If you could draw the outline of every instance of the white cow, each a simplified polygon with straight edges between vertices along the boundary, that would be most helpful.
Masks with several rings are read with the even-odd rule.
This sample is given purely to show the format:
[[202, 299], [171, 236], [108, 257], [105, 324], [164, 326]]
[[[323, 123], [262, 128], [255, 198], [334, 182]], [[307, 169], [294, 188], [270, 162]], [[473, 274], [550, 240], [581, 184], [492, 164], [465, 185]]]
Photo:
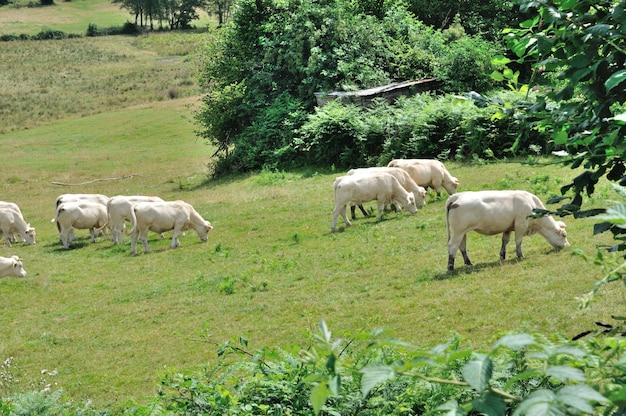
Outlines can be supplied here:
[[388, 167], [399, 167], [407, 171], [411, 177], [417, 184], [426, 188], [433, 188], [439, 197], [442, 186], [449, 195], [456, 193], [459, 185], [459, 180], [451, 175], [445, 167], [443, 163], [437, 160], [429, 159], [395, 159], [388, 163]]
[[[378, 203], [378, 221], [382, 220], [382, 214], [384, 205], [394, 203], [403, 207], [413, 214], [417, 211], [416, 196], [411, 192], [407, 192], [395, 177], [389, 173], [382, 172], [368, 175], [348, 175], [336, 178], [334, 185], [335, 206], [333, 211], [331, 231], [335, 232], [337, 217], [341, 215], [347, 227], [351, 225], [346, 214], [346, 206], [351, 203], [361, 204], [365, 202], [376, 200]], [[423, 195], [419, 203], [420, 209], [425, 203]]]
[[25, 277], [27, 273], [23, 267], [22, 260], [18, 256], [14, 255], [8, 258], [6, 257], [0, 257], [0, 278], [3, 277], [12, 276]]
[[[77, 194], [69, 193], [60, 195], [56, 198], [55, 207], [55, 211], [61, 203], [70, 202], [76, 202], [81, 201], [94, 202], [102, 204], [106, 207], [109, 197], [103, 194], [83, 193]], [[70, 241], [74, 239], [73, 229], [69, 235]], [[59, 232], [61, 231], [58, 222], [57, 224], [57, 228]]]
[[14, 237], [14, 234], [18, 234], [22, 240], [30, 244], [35, 244], [35, 238], [36, 234], [35, 229], [25, 222], [20, 212], [10, 209], [6, 209], [4, 210], [0, 210], [0, 231], [5, 239], [7, 246], [11, 247], [11, 241]]
[[[355, 168], [347, 172], [347, 175], [363, 174], [368, 175], [383, 172], [392, 174], [408, 192], [413, 192], [419, 209], [425, 205], [420, 206], [420, 201], [424, 200], [424, 204], [425, 204], [426, 189], [416, 184], [406, 171], [400, 168], [394, 167], [370, 167], [366, 168]], [[351, 205], [351, 218], [355, 220], [355, 205]], [[362, 204], [358, 204], [359, 208], [365, 217], [367, 214]]]
[[151, 252], [147, 241], [147, 237], [149, 230], [157, 233], [161, 233], [172, 230], [173, 232], [170, 248], [177, 248], [180, 244], [178, 238], [186, 230], [192, 228], [196, 231], [202, 242], [208, 241], [208, 232], [214, 228], [210, 222], [202, 218], [198, 212], [189, 203], [179, 200], [175, 201], [153, 202], [139, 202], [135, 204], [132, 211], [131, 220], [132, 227], [131, 232], [131, 253], [135, 255], [137, 239], [141, 240], [146, 253]]
[[110, 198], [107, 204], [108, 220], [108, 225], [111, 229], [113, 238], [113, 244], [123, 243], [123, 230], [125, 225], [125, 221], [131, 221], [132, 209], [135, 203], [142, 202], [163, 202], [162, 198], [150, 196], [131, 196], [120, 195]]
[[446, 219], [448, 234], [448, 270], [452, 271], [454, 267], [454, 261], [457, 250], [460, 249], [466, 265], [472, 265], [466, 251], [466, 234], [470, 231], [475, 231], [484, 235], [493, 235], [502, 233], [502, 244], [500, 252], [500, 261], [504, 260], [506, 256], [506, 245], [509, 241], [511, 232], [515, 231], [516, 252], [518, 259], [523, 257], [521, 246], [523, 237], [537, 233], [541, 235], [556, 249], [561, 249], [570, 245], [567, 240], [566, 225], [561, 221], [555, 221], [550, 215], [538, 218], [529, 218], [533, 213], [533, 209], [545, 209], [544, 205], [537, 196], [529, 192], [520, 190], [505, 190], [501, 191], [462, 192], [450, 196], [446, 203]]
[[[12, 210], [18, 213], [23, 219], [23, 215], [19, 207], [16, 203], [3, 201], [0, 201], [0, 210]], [[11, 236], [10, 238], [12, 243], [16, 241], [15, 237]], [[26, 241], [22, 238], [21, 237], [22, 243]]]
[[91, 237], [91, 242], [95, 242], [96, 232], [106, 227], [108, 219], [106, 206], [98, 202], [84, 200], [73, 202], [63, 202], [57, 207], [56, 216], [56, 221], [60, 231], [60, 239], [65, 249], [68, 249], [74, 239], [73, 229], [89, 229]]

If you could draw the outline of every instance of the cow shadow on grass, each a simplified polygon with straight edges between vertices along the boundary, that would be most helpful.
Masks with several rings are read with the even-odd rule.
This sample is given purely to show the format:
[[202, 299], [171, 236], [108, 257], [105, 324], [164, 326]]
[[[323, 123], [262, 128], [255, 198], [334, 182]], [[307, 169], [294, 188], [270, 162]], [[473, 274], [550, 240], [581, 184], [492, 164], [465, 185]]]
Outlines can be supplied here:
[[433, 280], [444, 280], [453, 278], [459, 275], [467, 275], [471, 274], [478, 273], [486, 269], [491, 269], [501, 267], [507, 264], [516, 264], [525, 260], [523, 259], [514, 258], [509, 260], [501, 261], [496, 261], [471, 265], [472, 266], [460, 265], [456, 266], [453, 271], [446, 271], [438, 273], [433, 276]]

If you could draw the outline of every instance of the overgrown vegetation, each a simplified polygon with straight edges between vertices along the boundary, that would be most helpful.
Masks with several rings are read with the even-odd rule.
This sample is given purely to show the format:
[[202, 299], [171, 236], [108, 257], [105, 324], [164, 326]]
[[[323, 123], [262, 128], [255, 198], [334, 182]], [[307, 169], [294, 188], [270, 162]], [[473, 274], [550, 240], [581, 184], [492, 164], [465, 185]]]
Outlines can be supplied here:
[[[294, 146], [293, 138], [299, 129], [307, 130], [305, 115], [312, 112], [317, 91], [353, 90], [381, 85], [394, 81], [435, 77], [441, 82], [443, 92], [485, 91], [493, 87], [491, 58], [500, 50], [497, 46], [480, 38], [466, 35], [457, 38], [446, 32], [434, 30], [417, 20], [403, 5], [392, 2], [381, 7], [378, 14], [369, 14], [350, 2], [336, 1], [320, 4], [305, 0], [286, 2], [242, 1], [238, 3], [231, 24], [219, 31], [212, 32], [206, 54], [201, 81], [205, 92], [204, 105], [197, 118], [201, 126], [201, 136], [218, 148], [219, 161], [216, 172], [260, 169], [265, 165], [288, 168], [295, 158], [314, 160]], [[360, 160], [379, 158], [380, 154], [359, 154]], [[335, 147], [342, 147], [341, 138], [326, 137], [323, 141], [336, 140]], [[334, 161], [337, 166], [348, 167], [344, 159]], [[373, 145], [366, 150], [373, 151], [378, 147]]]

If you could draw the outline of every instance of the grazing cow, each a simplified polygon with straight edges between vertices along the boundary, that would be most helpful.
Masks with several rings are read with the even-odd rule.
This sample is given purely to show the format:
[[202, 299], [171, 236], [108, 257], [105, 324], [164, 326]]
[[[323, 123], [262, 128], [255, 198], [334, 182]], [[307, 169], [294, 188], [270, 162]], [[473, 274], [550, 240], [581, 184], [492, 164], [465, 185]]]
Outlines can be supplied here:
[[[84, 201], [101, 203], [106, 207], [109, 197], [105, 195], [101, 194], [94, 194], [89, 193], [85, 194], [64, 194], [60, 195], [56, 198], [55, 207], [55, 211], [61, 203], [68, 202], [75, 202]], [[70, 241], [74, 239], [73, 229], [69, 236]], [[61, 231], [58, 222], [57, 224], [57, 228], [59, 232]]]
[[108, 220], [108, 225], [111, 229], [113, 238], [113, 244], [123, 243], [123, 235], [122, 230], [124, 229], [125, 221], [129, 221], [130, 222], [132, 214], [132, 208], [135, 203], [142, 202], [163, 202], [162, 198], [149, 196], [129, 196], [120, 195], [110, 198], [107, 204]]
[[57, 207], [56, 214], [56, 221], [60, 231], [60, 239], [65, 249], [68, 249], [74, 239], [73, 229], [89, 229], [91, 237], [91, 242], [95, 242], [96, 232], [106, 227], [108, 219], [106, 206], [98, 202], [83, 200], [84, 201], [64, 202]]
[[14, 255], [8, 258], [6, 257], [0, 257], [0, 278], [3, 277], [12, 276], [25, 277], [27, 273], [23, 267], [22, 260], [18, 256]]
[[35, 244], [35, 238], [36, 234], [35, 229], [25, 222], [20, 212], [15, 211], [11, 209], [7, 209], [3, 210], [0, 210], [0, 230], [5, 239], [7, 246], [11, 247], [11, 240], [14, 239], [14, 234], [18, 234], [22, 240], [30, 244]]
[[[0, 210], [12, 210], [18, 213], [23, 218], [22, 212], [21, 211], [18, 205], [12, 202], [0, 201]], [[16, 240], [14, 236], [10, 236], [11, 240], [12, 243], [16, 242]], [[26, 241], [22, 238], [21, 237], [21, 242], [25, 242]]]
[[[394, 167], [369, 167], [367, 168], [355, 168], [347, 172], [347, 175], [363, 174], [368, 175], [370, 174], [384, 172], [392, 174], [408, 192], [413, 192], [419, 206], [420, 199], [425, 201], [426, 189], [416, 184], [406, 171], [400, 168]], [[351, 208], [351, 218], [355, 220], [355, 210], [356, 206], [352, 203]], [[362, 204], [357, 205], [365, 217], [367, 214]], [[423, 205], [418, 207], [420, 208], [424, 206]]]
[[189, 203], [179, 200], [175, 201], [153, 202], [139, 202], [135, 204], [131, 212], [131, 253], [136, 255], [136, 244], [139, 237], [147, 254], [151, 251], [147, 242], [147, 237], [149, 230], [157, 233], [161, 233], [172, 230], [173, 232], [170, 248], [177, 248], [180, 244], [178, 238], [186, 230], [192, 228], [196, 231], [202, 242], [208, 241], [208, 232], [214, 228], [210, 222], [202, 218], [198, 212]]
[[[367, 175], [348, 175], [337, 178], [334, 183], [335, 206], [333, 211], [331, 231], [335, 232], [337, 217], [341, 215], [347, 227], [351, 225], [346, 214], [346, 208], [347, 204], [352, 203], [360, 204], [375, 200], [378, 202], [378, 221], [382, 220], [382, 214], [384, 205], [393, 203], [402, 206], [413, 214], [417, 211], [416, 196], [411, 192], [407, 192], [399, 182], [392, 174], [383, 172]], [[419, 205], [420, 209], [425, 203], [422, 195]]]
[[388, 167], [398, 167], [407, 171], [411, 177], [417, 184], [426, 188], [433, 188], [439, 197], [442, 186], [449, 195], [456, 193], [459, 185], [459, 180], [451, 175], [445, 167], [443, 163], [437, 160], [429, 159], [395, 159], [388, 163]]
[[515, 231], [516, 252], [518, 259], [523, 257], [521, 246], [523, 237], [537, 233], [543, 236], [551, 245], [557, 249], [569, 246], [565, 229], [566, 225], [561, 221], [555, 221], [550, 215], [538, 218], [529, 218], [533, 213], [534, 208], [545, 209], [544, 205], [537, 196], [526, 191], [516, 190], [463, 192], [450, 196], [446, 203], [446, 219], [448, 235], [448, 270], [454, 270], [454, 261], [457, 250], [460, 249], [466, 265], [472, 265], [466, 251], [466, 234], [470, 231], [475, 231], [484, 235], [493, 235], [502, 233], [502, 244], [500, 252], [500, 261], [504, 260], [506, 256], [506, 245], [509, 241], [511, 232]]

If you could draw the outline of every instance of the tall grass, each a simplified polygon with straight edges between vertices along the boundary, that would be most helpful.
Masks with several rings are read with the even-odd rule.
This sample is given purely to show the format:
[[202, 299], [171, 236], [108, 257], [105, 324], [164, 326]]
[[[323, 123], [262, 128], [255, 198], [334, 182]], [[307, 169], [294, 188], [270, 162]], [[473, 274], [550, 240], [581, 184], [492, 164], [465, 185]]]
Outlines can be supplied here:
[[194, 56], [202, 44], [204, 35], [195, 33], [175, 34], [158, 33], [135, 37], [120, 36], [56, 40], [52, 41], [25, 41], [3, 42], [0, 46], [2, 53], [0, 64], [0, 88], [2, 92], [0, 96], [0, 132], [7, 132], [32, 127], [58, 119], [83, 116], [137, 104], [192, 96], [197, 94], [197, 61]]

